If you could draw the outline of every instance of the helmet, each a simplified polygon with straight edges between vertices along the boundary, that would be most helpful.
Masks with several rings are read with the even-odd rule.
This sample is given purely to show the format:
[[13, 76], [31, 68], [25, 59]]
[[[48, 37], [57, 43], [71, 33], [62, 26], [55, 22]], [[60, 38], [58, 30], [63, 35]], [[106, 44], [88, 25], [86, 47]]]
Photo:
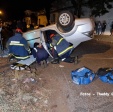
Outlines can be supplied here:
[[56, 35], [54, 34], [50, 34], [50, 38], [54, 37]]
[[21, 29], [19, 28], [18, 28], [14, 31], [17, 33], [23, 33]]

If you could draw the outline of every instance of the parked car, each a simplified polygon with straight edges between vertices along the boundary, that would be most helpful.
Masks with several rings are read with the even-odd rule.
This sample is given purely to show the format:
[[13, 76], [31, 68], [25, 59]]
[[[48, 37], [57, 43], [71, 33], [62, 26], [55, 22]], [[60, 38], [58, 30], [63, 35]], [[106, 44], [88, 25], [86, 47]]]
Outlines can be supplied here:
[[47, 51], [49, 52], [48, 47], [47, 49], [47, 44], [45, 44], [49, 42], [49, 34], [52, 32], [58, 33], [60, 35], [66, 40], [70, 43], [73, 44], [74, 47], [76, 47], [82, 42], [87, 41], [93, 38], [94, 26], [94, 21], [90, 18], [74, 18], [73, 14], [68, 11], [63, 11], [59, 13], [58, 19], [56, 24], [53, 24], [48, 26], [33, 30], [23, 33], [23, 35], [28, 42], [31, 48], [33, 48], [33, 44], [36, 42], [42, 43], [42, 44]]

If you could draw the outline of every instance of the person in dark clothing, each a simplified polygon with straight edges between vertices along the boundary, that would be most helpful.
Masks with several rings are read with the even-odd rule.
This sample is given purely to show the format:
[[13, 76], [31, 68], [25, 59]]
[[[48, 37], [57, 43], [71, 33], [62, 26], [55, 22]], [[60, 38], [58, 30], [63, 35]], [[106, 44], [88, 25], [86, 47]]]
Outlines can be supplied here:
[[13, 31], [13, 35], [15, 32], [16, 27], [17, 29], [17, 22], [18, 21], [14, 20], [11, 25]]
[[23, 32], [26, 32], [27, 30], [27, 25], [24, 19], [23, 18], [22, 24], [22, 28]]
[[23, 25], [21, 20], [18, 20], [17, 23], [17, 28], [21, 29], [22, 30], [23, 29]]
[[107, 26], [106, 21], [103, 21], [102, 26], [102, 33], [103, 35], [106, 29], [106, 24]]
[[35, 58], [36, 58], [37, 63], [40, 64], [41, 64], [41, 61], [43, 64], [47, 64], [47, 60], [49, 56], [49, 55], [45, 49], [42, 45], [43, 44], [40, 44], [36, 42], [34, 44], [34, 48], [32, 49], [32, 53], [34, 57]]
[[100, 21], [98, 21], [97, 26], [97, 34], [100, 35], [102, 34], [102, 25]]
[[9, 50], [9, 55], [10, 55], [17, 59], [18, 60], [24, 60], [28, 58], [29, 58], [29, 54], [31, 53], [29, 46], [26, 39], [22, 36], [22, 30], [20, 29], [16, 29], [15, 31], [15, 35], [9, 38], [9, 40], [7, 42], [7, 47]]
[[110, 27], [110, 34], [111, 32], [110, 36], [113, 36], [113, 20], [112, 23]]
[[34, 30], [34, 25], [32, 24], [30, 24], [30, 28], [27, 30]]
[[70, 55], [72, 52], [74, 48], [73, 45], [66, 41], [64, 38], [57, 34], [55, 35], [56, 34], [51, 34], [50, 37], [52, 40], [51, 44], [50, 45], [51, 49], [52, 47], [52, 54], [54, 58], [55, 59], [51, 62], [54, 63], [59, 63], [59, 59], [62, 61], [66, 62], [70, 62], [70, 63], [74, 61], [70, 56]]

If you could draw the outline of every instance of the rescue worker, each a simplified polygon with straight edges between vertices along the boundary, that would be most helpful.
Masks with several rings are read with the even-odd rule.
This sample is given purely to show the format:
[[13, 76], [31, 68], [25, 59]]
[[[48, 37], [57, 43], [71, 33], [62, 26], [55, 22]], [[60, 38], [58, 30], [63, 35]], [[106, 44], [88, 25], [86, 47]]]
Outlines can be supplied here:
[[56, 34], [51, 34], [50, 37], [52, 40], [51, 44], [50, 45], [51, 49], [52, 47], [52, 51], [54, 59], [52, 62], [53, 63], [59, 63], [59, 59], [62, 61], [68, 62], [72, 63], [74, 61], [70, 56], [70, 55], [72, 52], [74, 48], [73, 45], [66, 41], [64, 38], [57, 34], [55, 35]]
[[34, 48], [32, 49], [32, 53], [34, 57], [34, 59], [35, 57], [37, 62], [40, 66], [40, 64], [45, 66], [45, 68], [47, 64], [47, 60], [49, 56], [48, 52], [46, 51], [42, 45], [43, 44], [41, 44], [37, 42], [34, 43]]
[[19, 60], [24, 60], [28, 58], [29, 58], [29, 54], [31, 53], [29, 46], [26, 39], [22, 36], [22, 30], [18, 28], [15, 30], [15, 32], [14, 36], [10, 37], [7, 43], [7, 46], [9, 51], [9, 55], [11, 55], [15, 58]]

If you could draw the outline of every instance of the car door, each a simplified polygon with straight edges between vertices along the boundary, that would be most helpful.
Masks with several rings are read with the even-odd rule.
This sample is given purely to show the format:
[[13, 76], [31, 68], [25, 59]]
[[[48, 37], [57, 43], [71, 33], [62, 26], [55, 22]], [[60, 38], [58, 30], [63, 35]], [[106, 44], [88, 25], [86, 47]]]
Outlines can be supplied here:
[[41, 43], [41, 39], [40, 36], [41, 38], [40, 34], [40, 30], [34, 30], [27, 32], [23, 33], [23, 37], [27, 40], [30, 47], [31, 48], [35, 47], [34, 46], [35, 41], [36, 42]]
[[45, 41], [44, 34], [43, 30], [42, 32], [41, 30], [40, 35], [41, 39], [40, 37], [41, 41], [41, 42], [43, 46], [50, 56], [53, 58], [53, 57], [49, 51], [47, 45]]

